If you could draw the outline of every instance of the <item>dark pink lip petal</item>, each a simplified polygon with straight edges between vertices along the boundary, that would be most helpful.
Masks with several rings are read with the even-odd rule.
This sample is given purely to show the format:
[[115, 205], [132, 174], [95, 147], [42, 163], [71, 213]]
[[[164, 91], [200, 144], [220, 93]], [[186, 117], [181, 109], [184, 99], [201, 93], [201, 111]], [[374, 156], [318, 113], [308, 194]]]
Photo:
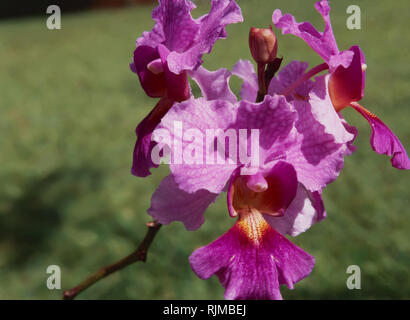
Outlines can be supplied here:
[[270, 171], [265, 177], [268, 184], [268, 189], [263, 193], [266, 194], [265, 201], [266, 207], [270, 209], [269, 211], [265, 211], [261, 210], [262, 213], [277, 212], [281, 211], [283, 212], [287, 209], [295, 197], [296, 195], [298, 183], [297, 177], [297, 173], [292, 165], [284, 161], [279, 161]]
[[139, 46], [134, 52], [134, 56], [133, 61], [130, 65], [131, 70], [138, 75], [142, 87], [148, 96], [155, 98], [164, 96], [167, 91], [167, 86], [165, 77], [164, 73], [156, 74], [152, 73], [147, 67], [149, 63], [159, 58], [159, 55], [156, 49], [148, 46]]
[[292, 290], [295, 283], [308, 276], [314, 267], [314, 257], [310, 255], [292, 243], [278, 232], [271, 228], [259, 213], [255, 215], [249, 218], [242, 218], [225, 234], [210, 244], [195, 250], [189, 259], [191, 267], [198, 277], [202, 279], [208, 279], [215, 273], [226, 290], [225, 299], [282, 299], [279, 286], [284, 283]]
[[179, 102], [189, 99], [191, 94], [188, 80], [187, 75], [185, 71], [183, 71], [179, 74], [174, 73], [169, 70], [168, 63], [167, 59], [170, 53], [170, 51], [164, 46], [160, 44], [157, 48], [162, 63], [166, 85], [168, 98], [172, 99]]
[[329, 92], [331, 99], [336, 111], [340, 111], [347, 106], [353, 101], [359, 101], [364, 97], [365, 79], [365, 72], [366, 68], [364, 54], [358, 46], [353, 46], [346, 52], [353, 52], [353, 57], [349, 66], [346, 68], [341, 65], [336, 68], [331, 74], [329, 81]]
[[242, 213], [250, 208], [271, 216], [282, 216], [293, 200], [296, 195], [298, 182], [296, 172], [293, 166], [283, 161], [279, 161], [265, 174], [259, 171], [252, 175], [245, 175], [239, 176], [238, 171], [241, 169], [237, 169], [232, 175], [229, 182], [227, 197], [228, 209], [231, 216], [235, 216]]
[[369, 123], [372, 129], [372, 135], [371, 133], [370, 143], [374, 151], [380, 154], [385, 154], [388, 156], [392, 156], [391, 160], [392, 166], [396, 168], [405, 170], [410, 169], [410, 161], [408, 157], [407, 153], [405, 149], [399, 140], [391, 130], [375, 115], [357, 103], [351, 103], [351, 106], [363, 116]]

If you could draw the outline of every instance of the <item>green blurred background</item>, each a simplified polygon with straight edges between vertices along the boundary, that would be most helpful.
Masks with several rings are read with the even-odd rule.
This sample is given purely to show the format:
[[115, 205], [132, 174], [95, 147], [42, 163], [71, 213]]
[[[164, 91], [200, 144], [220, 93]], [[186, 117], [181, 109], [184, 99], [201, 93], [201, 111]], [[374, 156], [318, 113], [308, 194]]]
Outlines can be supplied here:
[[[46, 267], [53, 264], [61, 267], [63, 289], [72, 287], [102, 266], [116, 261], [134, 250], [145, 234], [151, 194], [169, 169], [163, 166], [146, 179], [133, 177], [130, 173], [136, 126], [156, 103], [145, 96], [136, 77], [128, 68], [137, 37], [144, 31], [152, 28], [151, 12], [153, 4], [112, 10], [86, 11], [74, 14], [62, 14], [62, 30], [46, 29], [46, 16], [0, 21], [0, 299], [60, 299], [62, 290], [48, 291]], [[367, 122], [352, 110], [344, 110], [343, 115], [361, 131], [356, 141], [358, 152], [347, 158], [341, 176], [323, 192], [328, 218], [292, 241], [316, 257], [316, 265], [311, 276], [298, 283], [293, 290], [281, 287], [286, 299], [373, 299], [410, 298], [409, 174], [392, 168], [387, 157], [373, 154], [368, 143], [370, 132]], [[367, 87], [363, 105], [381, 117], [410, 151], [409, 103], [410, 65], [409, 1], [401, 0], [392, 2], [361, 0], [362, 30], [346, 29], [346, 9], [353, 1], [332, 1], [332, 23], [340, 49], [346, 49], [354, 44], [360, 45], [367, 57]], [[228, 217], [224, 195], [206, 212], [206, 223], [196, 232], [187, 232], [181, 223], [174, 223], [162, 229], [153, 243], [146, 264], [138, 263], [101, 281], [78, 297], [85, 299], [223, 299], [223, 289], [215, 277], [205, 281], [198, 279], [189, 267], [188, 258], [193, 249], [207, 244], [225, 232], [235, 222]], [[247, 36], [250, 26], [265, 27], [270, 23], [274, 8], [293, 13], [299, 21], [308, 20], [322, 30], [323, 24], [311, 1], [273, 1], [239, 0], [245, 23], [228, 26], [228, 39], [218, 41], [210, 55], [205, 56], [204, 65], [207, 69], [231, 68], [239, 58], [250, 59]], [[308, 61], [313, 66], [321, 61], [301, 40], [291, 36], [281, 36], [278, 31], [279, 53], [287, 63], [295, 59]], [[347, 290], [346, 267], [358, 264], [362, 273], [362, 290]], [[193, 14], [197, 17], [209, 9], [209, 1], [201, 1]], [[237, 94], [240, 87], [240, 80], [234, 80], [231, 85]]]

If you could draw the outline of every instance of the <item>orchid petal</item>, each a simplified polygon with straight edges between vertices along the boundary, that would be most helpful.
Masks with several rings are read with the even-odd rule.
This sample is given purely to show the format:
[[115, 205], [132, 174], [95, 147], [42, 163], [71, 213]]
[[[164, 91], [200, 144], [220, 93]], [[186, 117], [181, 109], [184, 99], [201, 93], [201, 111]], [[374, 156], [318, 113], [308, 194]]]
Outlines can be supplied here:
[[154, 98], [161, 97], [165, 95], [167, 91], [167, 85], [164, 73], [155, 74], [150, 70], [148, 68], [148, 64], [152, 61], [156, 61], [159, 57], [157, 50], [151, 47], [147, 46], [139, 46], [134, 52], [134, 56], [133, 61], [130, 65], [131, 70], [138, 75], [141, 85], [143, 89], [147, 95]]
[[151, 160], [151, 152], [156, 143], [157, 142], [152, 141], [152, 134], [154, 130], [160, 122], [162, 117], [166, 114], [173, 104], [173, 100], [162, 98], [147, 116], [140, 122], [135, 131], [137, 136], [137, 140], [134, 149], [133, 156], [133, 160], [131, 172], [134, 175], [140, 177], [145, 177], [151, 174], [149, 169], [158, 166]]
[[[229, 184], [227, 200], [231, 216], [242, 215], [240, 214], [250, 209], [269, 215], [276, 216], [282, 216], [295, 197], [298, 183], [295, 169], [289, 164], [283, 161], [279, 161], [264, 175], [260, 172], [251, 176], [233, 176]], [[258, 183], [258, 188], [250, 188], [249, 184], [252, 180]], [[264, 187], [260, 188], [262, 184]]]
[[329, 92], [334, 106], [337, 111], [339, 111], [350, 104], [352, 102], [361, 100], [364, 96], [365, 80], [365, 61], [364, 54], [358, 46], [352, 46], [348, 51], [353, 53], [351, 63], [346, 67], [339, 65], [331, 74], [329, 82]]
[[[272, 79], [269, 85], [268, 92], [269, 95], [281, 94], [283, 92], [301, 77], [303, 76], [309, 65], [305, 62], [296, 61], [292, 61], [281, 69], [277, 75]], [[289, 101], [297, 99], [302, 99], [300, 100], [308, 99], [309, 93], [313, 85], [313, 81], [308, 80], [301, 83], [301, 85], [294, 89], [292, 93], [285, 98]]]
[[[238, 166], [237, 162], [222, 158], [222, 162], [218, 162], [218, 157], [220, 156], [215, 147], [215, 136], [210, 139], [206, 138], [213, 133], [217, 134], [219, 130], [225, 131], [234, 120], [235, 113], [234, 112], [235, 106], [226, 101], [220, 100], [208, 101], [203, 98], [198, 99], [191, 99], [181, 103], [176, 103], [173, 107], [162, 120], [161, 127], [167, 129], [170, 133], [173, 144], [171, 155], [172, 160], [170, 166], [172, 172], [179, 187], [190, 194], [200, 189], [205, 189], [214, 193], [218, 193], [222, 192], [232, 173]], [[198, 160], [192, 163], [186, 161], [184, 152], [188, 148], [199, 150], [202, 154]], [[183, 137], [188, 130], [192, 130], [197, 134], [193, 141]]]
[[152, 11], [152, 17], [155, 22], [154, 29], [150, 32], [144, 32], [142, 37], [137, 39], [137, 46], [142, 45], [148, 45], [154, 47], [161, 43], [165, 44], [171, 52], [172, 50], [182, 51], [188, 47], [194, 40], [195, 35], [198, 31], [199, 27], [197, 23], [192, 17], [190, 12], [197, 6], [188, 0], [160, 0], [158, 6]]
[[351, 106], [363, 116], [369, 123], [371, 127], [372, 131], [370, 139], [370, 143], [374, 151], [380, 154], [385, 154], [392, 157], [391, 160], [392, 166], [396, 168], [406, 170], [410, 169], [410, 161], [408, 157], [407, 153], [404, 147], [400, 141], [390, 129], [375, 115], [363, 107], [356, 103], [352, 103]]
[[204, 220], [203, 214], [209, 205], [215, 201], [218, 195], [204, 190], [199, 190], [194, 193], [187, 193], [178, 188], [173, 176], [170, 175], [163, 179], [159, 186], [152, 196], [151, 201], [151, 206], [147, 211], [153, 218], [166, 225], [174, 221], [179, 221], [183, 222], [187, 230], [196, 230], [203, 224]]
[[330, 9], [328, 2], [324, 0], [315, 3], [315, 8], [323, 17], [325, 24], [325, 28], [324, 32], [319, 32], [308, 22], [297, 23], [294, 17], [289, 14], [282, 15], [282, 12], [278, 9], [274, 11], [272, 18], [274, 25], [278, 28], [282, 29], [282, 34], [289, 34], [289, 33], [301, 38], [328, 63], [332, 55], [338, 55], [339, 51], [336, 42], [331, 25], [330, 17], [329, 13]]
[[265, 215], [263, 216], [272, 227], [283, 235], [288, 234], [292, 236], [296, 236], [310, 228], [315, 223], [324, 219], [326, 215], [320, 193], [318, 192], [311, 193], [301, 184], [299, 184], [296, 195], [284, 215], [276, 217]]
[[[194, 39], [184, 50], [176, 50], [171, 52], [168, 58], [168, 64], [170, 71], [178, 74], [184, 70], [195, 70], [202, 62], [201, 58], [204, 53], [210, 53], [212, 47], [217, 40], [226, 36], [225, 26], [232, 23], [242, 22], [243, 20], [240, 7], [236, 3], [235, 1], [227, 0], [213, 0], [209, 14], [200, 18], [199, 29]], [[174, 21], [175, 17], [172, 18]]]
[[234, 104], [237, 100], [236, 96], [232, 92], [229, 86], [229, 81], [231, 74], [228, 70], [223, 68], [215, 71], [209, 71], [203, 67], [199, 67], [196, 71], [189, 72], [189, 74], [196, 82], [200, 88], [203, 96], [205, 98], [208, 100], [215, 100], [220, 99], [228, 101]]
[[292, 106], [286, 100], [283, 96], [265, 96], [265, 99], [259, 103], [252, 103], [243, 99], [239, 104], [239, 106], [236, 111], [237, 115], [235, 123], [231, 127], [238, 129], [247, 129], [249, 131], [253, 129], [259, 130], [259, 144], [262, 149], [269, 150], [273, 144], [278, 143], [287, 138], [297, 117], [297, 115]]
[[243, 83], [241, 89], [240, 95], [242, 99], [252, 102], [256, 101], [258, 89], [258, 83], [257, 76], [254, 69], [253, 65], [250, 61], [246, 60], [239, 60], [234, 66], [231, 73], [237, 76], [243, 80]]

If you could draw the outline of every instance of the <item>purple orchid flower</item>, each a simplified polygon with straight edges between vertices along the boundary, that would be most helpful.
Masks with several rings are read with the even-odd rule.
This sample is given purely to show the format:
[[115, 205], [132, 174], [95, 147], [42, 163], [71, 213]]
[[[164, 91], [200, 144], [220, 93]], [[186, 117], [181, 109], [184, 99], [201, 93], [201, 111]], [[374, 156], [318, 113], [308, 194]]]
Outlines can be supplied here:
[[358, 46], [352, 46], [349, 50], [339, 51], [332, 29], [329, 15], [330, 9], [328, 1], [324, 0], [315, 3], [315, 8], [323, 17], [325, 24], [325, 29], [322, 33], [318, 31], [308, 22], [297, 23], [292, 15], [288, 14], [282, 15], [281, 10], [275, 10], [272, 17], [274, 25], [278, 28], [282, 29], [283, 34], [292, 34], [302, 39], [316, 52], [321, 56], [325, 63], [312, 69], [298, 79], [281, 94], [288, 95], [305, 80], [324, 70], [329, 69], [330, 77], [328, 81], [328, 88], [334, 108], [338, 112], [348, 106], [352, 107], [362, 115], [369, 123], [372, 129], [370, 141], [373, 150], [380, 154], [385, 154], [392, 157], [391, 160], [392, 166], [401, 169], [410, 169], [410, 162], [405, 149], [399, 140], [389, 128], [375, 115], [366, 109], [357, 102], [363, 99], [365, 83], [365, 72], [367, 67], [365, 63], [364, 54]]
[[136, 42], [137, 47], [134, 52], [133, 61], [130, 65], [131, 70], [138, 75], [142, 87], [148, 96], [161, 99], [156, 106], [136, 128], [137, 141], [134, 149], [132, 170], [132, 174], [143, 177], [148, 176], [152, 167], [156, 167], [149, 156], [155, 144], [151, 140], [152, 132], [175, 102], [180, 102], [188, 99], [191, 94], [187, 75], [187, 71], [196, 70], [202, 62], [201, 58], [204, 53], [209, 53], [217, 40], [226, 37], [225, 25], [243, 21], [241, 11], [239, 7], [234, 0], [213, 0], [209, 13], [197, 19], [192, 18], [191, 11], [196, 7], [190, 0], [159, 0], [159, 6], [151, 13], [155, 23], [152, 31], [143, 33], [142, 37], [138, 38]]
[[[168, 140], [186, 150], [198, 152], [207, 159], [214, 155], [215, 140], [187, 139], [174, 132], [175, 122], [183, 120], [183, 126], [194, 128], [204, 137], [209, 129], [233, 130], [239, 138], [241, 130], [246, 129], [247, 134], [234, 145], [230, 145], [222, 155], [225, 162], [219, 165], [214, 157], [212, 163], [173, 163], [175, 156], [171, 153], [171, 174], [163, 180], [153, 195], [148, 213], [161, 223], [167, 224], [173, 221], [182, 221], [188, 230], [196, 230], [204, 221], [203, 212], [223, 191], [227, 191], [227, 205], [230, 216], [237, 217], [237, 221], [229, 231], [209, 245], [196, 250], [190, 257], [191, 268], [203, 280], [216, 274], [225, 289], [225, 299], [281, 299], [279, 284], [286, 284], [290, 289], [297, 282], [309, 275], [314, 265], [314, 257], [308, 254], [285, 238], [285, 234], [295, 236], [307, 230], [312, 224], [326, 218], [321, 193], [323, 188], [337, 177], [343, 165], [343, 157], [349, 150], [349, 143], [355, 137], [341, 123], [335, 110], [327, 106], [332, 103], [327, 93], [325, 78], [318, 79], [307, 92], [309, 100], [316, 100], [317, 104], [301, 100], [287, 101], [282, 95], [268, 96], [259, 104], [244, 99], [238, 103], [227, 85], [230, 75], [229, 71], [222, 69], [213, 73], [200, 68], [200, 75], [195, 77], [206, 98], [192, 99], [177, 104], [164, 116], [159, 127], [170, 133]], [[232, 161], [242, 146], [248, 151], [252, 146], [252, 134], [248, 134], [251, 129], [258, 129], [260, 133], [259, 149], [257, 166], [253, 161], [254, 154], [242, 161]], [[246, 82], [242, 90], [242, 97], [255, 95], [246, 88], [255, 80], [249, 63], [241, 61], [234, 67], [234, 73], [248, 76], [251, 80]], [[241, 174], [243, 169], [248, 169], [247, 174]], [[237, 151], [231, 154], [231, 148]]]

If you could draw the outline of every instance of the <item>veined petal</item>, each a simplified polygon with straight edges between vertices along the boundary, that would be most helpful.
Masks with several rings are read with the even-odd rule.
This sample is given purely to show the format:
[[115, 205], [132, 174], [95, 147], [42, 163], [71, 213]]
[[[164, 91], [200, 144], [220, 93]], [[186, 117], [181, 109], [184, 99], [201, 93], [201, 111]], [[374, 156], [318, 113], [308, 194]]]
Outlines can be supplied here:
[[[203, 98], [198, 99], [191, 99], [184, 102], [175, 104], [163, 119], [160, 127], [169, 130], [171, 140], [174, 144], [171, 147], [171, 159], [170, 168], [179, 187], [188, 193], [192, 193], [202, 189], [219, 194], [224, 188], [234, 170], [238, 167], [238, 163], [220, 154], [215, 142], [218, 132], [224, 134], [226, 129], [233, 123], [235, 116], [235, 106], [227, 101], [221, 100], [208, 101]], [[198, 154], [198, 158], [191, 162], [187, 161], [187, 156], [191, 156], [190, 150], [195, 150]], [[227, 144], [226, 152], [229, 153], [229, 145]], [[236, 147], [237, 142], [236, 137], [233, 141]], [[221, 139], [221, 143], [226, 141]]]
[[229, 86], [229, 80], [232, 74], [228, 70], [223, 68], [215, 71], [210, 71], [201, 66], [195, 71], [188, 72], [189, 74], [196, 82], [200, 88], [203, 96], [205, 98], [208, 100], [215, 100], [219, 99], [228, 101], [234, 104], [238, 101], [235, 95], [234, 95]]
[[[243, 20], [240, 8], [234, 0], [212, 0], [211, 9], [208, 15], [204, 16], [197, 20], [199, 29], [190, 45], [183, 50], [176, 50], [170, 53], [168, 60], [168, 64], [170, 71], [178, 74], [183, 70], [195, 70], [202, 62], [201, 58], [204, 53], [210, 53], [212, 47], [217, 40], [225, 37], [226, 33], [225, 26], [232, 23], [242, 22]], [[175, 16], [171, 19], [174, 20]]]
[[408, 157], [407, 153], [400, 141], [395, 135], [377, 116], [366, 109], [360, 105], [356, 103], [352, 103], [351, 106], [363, 116], [369, 123], [371, 127], [372, 131], [370, 139], [370, 143], [374, 151], [380, 154], [385, 154], [392, 157], [391, 160], [392, 166], [396, 168], [405, 170], [410, 169], [410, 161]]
[[160, 0], [158, 6], [152, 11], [152, 17], [155, 22], [154, 29], [150, 32], [144, 32], [142, 36], [137, 39], [137, 45], [148, 45], [155, 47], [161, 43], [168, 47], [169, 50], [182, 51], [191, 45], [199, 29], [199, 25], [192, 17], [190, 12], [197, 6], [188, 0]]
[[[159, 6], [155, 8], [152, 14], [155, 24], [151, 32], [143, 32], [142, 37], [138, 38], [136, 42], [137, 47], [142, 46], [147, 46], [155, 49], [160, 45], [165, 46], [170, 52], [167, 60], [169, 70], [175, 74], [179, 74], [184, 71], [196, 69], [202, 62], [201, 58], [204, 53], [209, 53], [217, 40], [226, 37], [225, 25], [240, 22], [243, 20], [240, 8], [235, 1], [227, 0], [213, 0], [210, 12], [198, 19], [193, 19], [190, 12], [197, 6], [189, 0], [159, 0]], [[132, 70], [135, 65], [131, 65]]]
[[283, 96], [265, 96], [264, 100], [260, 103], [256, 103], [243, 100], [239, 102], [239, 107], [235, 110], [237, 114], [236, 120], [231, 127], [238, 129], [247, 129], [249, 131], [253, 129], [259, 130], [259, 145], [264, 150], [270, 150], [275, 143], [278, 144], [288, 137], [289, 133], [292, 129], [293, 125], [297, 118], [297, 115], [291, 104], [287, 102]]
[[225, 289], [225, 299], [282, 299], [279, 286], [284, 283], [292, 290], [295, 283], [308, 276], [314, 267], [314, 257], [308, 254], [270, 227], [259, 212], [249, 212], [246, 216], [241, 216], [232, 228], [222, 236], [210, 244], [195, 250], [189, 259], [192, 268], [199, 278], [206, 279], [216, 274]]
[[257, 76], [255, 72], [253, 64], [248, 60], [239, 60], [234, 66], [231, 73], [242, 79], [243, 81], [240, 94], [241, 98], [250, 102], [255, 102], [257, 97], [258, 87], [258, 83]]
[[[298, 79], [303, 76], [308, 67], [308, 63], [304, 62], [296, 61], [292, 61], [281, 69], [277, 75], [272, 79], [269, 85], [268, 92], [269, 95], [281, 94], [285, 89], [289, 87]], [[303, 82], [298, 87], [294, 89], [292, 93], [285, 98], [289, 101], [297, 99], [302, 100], [308, 100], [310, 90], [314, 84], [312, 80], [307, 80]]]
[[328, 2], [324, 0], [315, 3], [315, 8], [323, 17], [325, 24], [324, 32], [319, 32], [308, 22], [297, 23], [294, 17], [289, 14], [282, 15], [282, 12], [278, 9], [274, 11], [272, 18], [274, 25], [278, 28], [282, 29], [282, 34], [292, 34], [302, 39], [328, 63], [332, 55], [337, 55], [339, 51], [333, 32], [329, 15], [330, 9]]
[[147, 211], [153, 218], [166, 225], [173, 221], [179, 221], [183, 222], [187, 230], [196, 230], [203, 224], [204, 220], [203, 214], [209, 205], [215, 201], [218, 195], [204, 190], [199, 190], [194, 193], [186, 193], [178, 187], [172, 175], [169, 175], [161, 181], [159, 186], [152, 196], [151, 201], [151, 206]]

